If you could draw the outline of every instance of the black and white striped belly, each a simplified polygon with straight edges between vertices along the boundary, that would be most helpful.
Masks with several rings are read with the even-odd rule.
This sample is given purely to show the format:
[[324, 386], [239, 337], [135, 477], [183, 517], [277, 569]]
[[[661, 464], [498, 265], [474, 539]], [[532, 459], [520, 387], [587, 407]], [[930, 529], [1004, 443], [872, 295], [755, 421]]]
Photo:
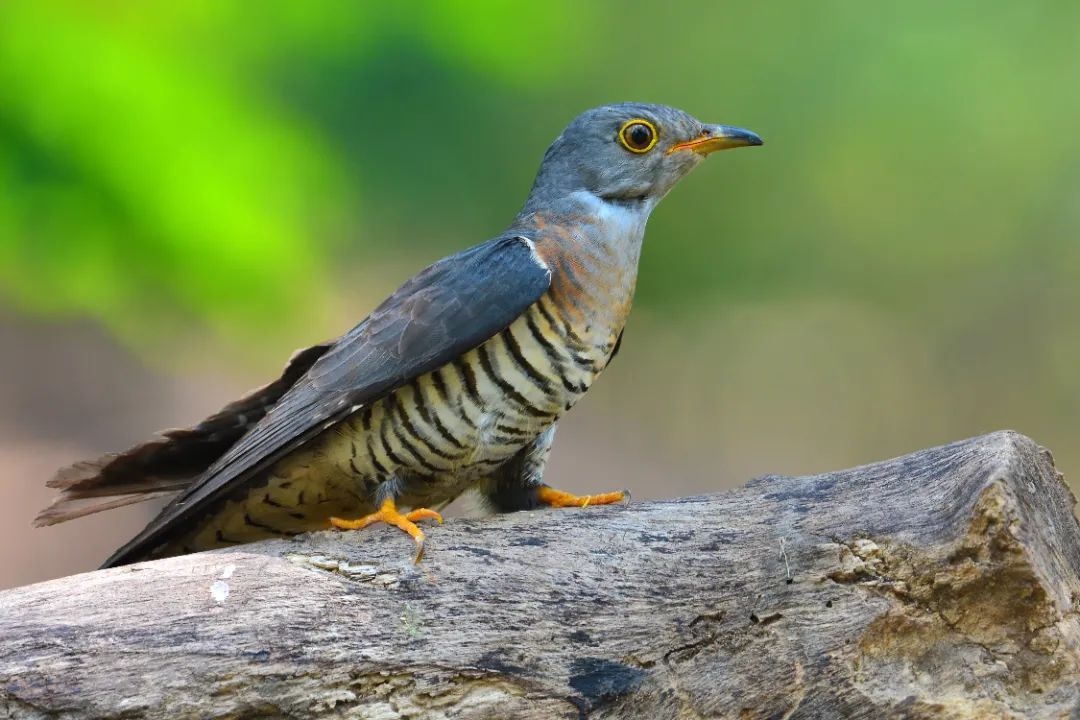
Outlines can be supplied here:
[[[573, 332], [544, 299], [501, 333], [454, 362], [416, 380], [350, 418], [338, 430], [344, 441], [336, 460], [359, 478], [382, 479], [397, 475], [413, 475], [429, 480], [431, 493], [449, 492], [453, 495], [472, 482], [487, 475], [539, 435], [580, 398], [606, 364], [615, 340], [609, 337], [593, 343]], [[363, 437], [362, 445], [353, 455], [353, 447]]]

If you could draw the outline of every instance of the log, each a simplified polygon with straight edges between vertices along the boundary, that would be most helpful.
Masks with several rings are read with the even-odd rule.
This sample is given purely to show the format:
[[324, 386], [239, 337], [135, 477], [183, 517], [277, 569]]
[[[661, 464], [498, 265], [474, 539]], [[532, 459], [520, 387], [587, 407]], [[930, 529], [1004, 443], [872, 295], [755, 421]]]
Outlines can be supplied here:
[[390, 528], [355, 533], [325, 532], [69, 577], [0, 593], [0, 717], [7, 718], [654, 718], [1068, 718], [1080, 714], [1080, 530], [1072, 511], [1075, 500], [1055, 470], [1050, 453], [1017, 433], [1001, 432], [846, 471], [806, 477], [764, 476], [733, 492], [617, 507], [538, 511], [452, 522], [431, 530], [427, 557], [413, 566], [410, 539]]

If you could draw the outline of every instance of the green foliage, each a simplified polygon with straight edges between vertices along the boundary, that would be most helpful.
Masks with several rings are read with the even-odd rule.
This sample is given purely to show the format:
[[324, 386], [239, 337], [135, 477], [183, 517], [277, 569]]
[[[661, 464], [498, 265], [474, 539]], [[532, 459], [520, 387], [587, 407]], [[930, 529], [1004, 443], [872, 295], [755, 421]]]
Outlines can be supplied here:
[[1024, 273], [1061, 288], [1078, 259], [1076, 197], [1080, 151], [1076, 34], [1080, 5], [1053, 2], [953, 4], [920, 0], [895, 6], [850, 3], [583, 3], [441, 2], [407, 3], [267, 2], [113, 3], [10, 1], [0, 5], [0, 298], [30, 313], [93, 316], [138, 347], [161, 340], [178, 326], [195, 321], [238, 341], [320, 321], [334, 296], [356, 282], [354, 266], [390, 261], [411, 265], [488, 237], [512, 217], [547, 142], [580, 109], [603, 102], [635, 98], [680, 105], [709, 121], [745, 124], [767, 138], [765, 149], [721, 156], [680, 187], [656, 214], [646, 252], [641, 301], [658, 308], [708, 308], [714, 300], [816, 295], [845, 296], [921, 312]]

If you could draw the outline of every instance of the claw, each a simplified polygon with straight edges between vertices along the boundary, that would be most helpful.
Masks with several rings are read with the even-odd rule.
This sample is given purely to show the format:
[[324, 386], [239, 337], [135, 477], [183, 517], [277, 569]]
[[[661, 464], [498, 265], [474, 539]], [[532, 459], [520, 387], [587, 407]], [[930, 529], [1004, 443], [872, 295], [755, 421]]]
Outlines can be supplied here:
[[415, 524], [417, 520], [434, 519], [440, 524], [444, 521], [440, 514], [433, 510], [425, 508], [414, 509], [406, 514], [401, 514], [397, 509], [393, 498], [384, 501], [378, 511], [354, 520], [331, 517], [330, 522], [334, 527], [345, 530], [359, 530], [378, 522], [383, 522], [401, 529], [414, 539], [417, 549], [414, 562], [419, 563], [424, 554], [424, 548], [425, 536], [421, 529]]

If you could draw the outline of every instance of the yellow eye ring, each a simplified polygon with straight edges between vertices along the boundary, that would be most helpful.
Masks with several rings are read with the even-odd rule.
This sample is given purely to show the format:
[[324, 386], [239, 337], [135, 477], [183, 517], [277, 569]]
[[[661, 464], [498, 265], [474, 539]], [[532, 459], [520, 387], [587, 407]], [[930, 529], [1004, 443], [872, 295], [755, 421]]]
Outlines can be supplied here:
[[635, 118], [625, 122], [619, 129], [618, 138], [623, 147], [636, 154], [646, 153], [655, 147], [659, 139], [659, 134], [654, 124], [644, 118]]

